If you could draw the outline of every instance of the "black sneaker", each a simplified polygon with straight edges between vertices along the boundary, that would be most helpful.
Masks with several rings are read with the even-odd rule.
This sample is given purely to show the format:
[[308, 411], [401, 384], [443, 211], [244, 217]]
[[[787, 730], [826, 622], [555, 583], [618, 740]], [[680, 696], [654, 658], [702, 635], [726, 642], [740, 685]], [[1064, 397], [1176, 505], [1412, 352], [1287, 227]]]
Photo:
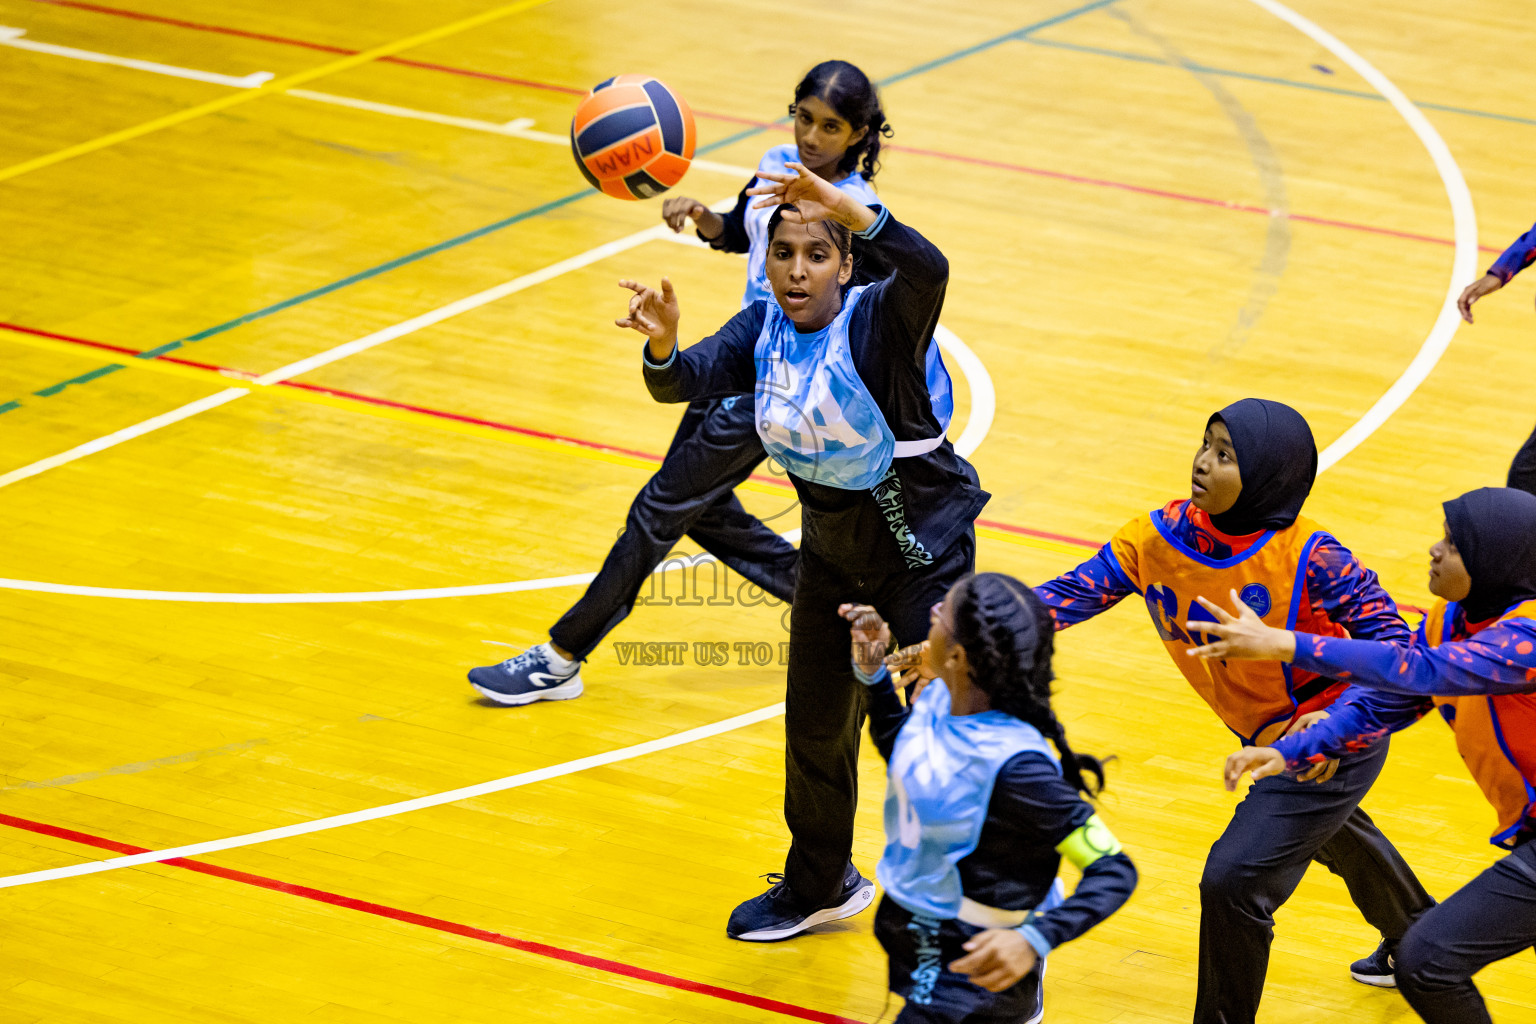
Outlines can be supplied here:
[[554, 659], [558, 657], [545, 642], [499, 664], [472, 669], [467, 675], [471, 685], [485, 697], [499, 704], [513, 706], [544, 700], [563, 700], [578, 697], [583, 691], [579, 662], [560, 660], [566, 667], [557, 669]]
[[868, 907], [873, 900], [874, 886], [850, 862], [840, 892], [827, 904], [809, 911], [802, 909], [796, 902], [792, 892], [780, 873], [771, 873], [765, 876], [773, 884], [768, 891], [739, 905], [732, 913], [727, 926], [727, 937], [741, 940], [765, 942], [787, 939], [816, 925], [853, 916]]
[[1385, 988], [1397, 988], [1395, 976], [1395, 950], [1397, 942], [1393, 940], [1383, 940], [1375, 952], [1368, 957], [1354, 962], [1350, 968], [1352, 979], [1367, 985]]

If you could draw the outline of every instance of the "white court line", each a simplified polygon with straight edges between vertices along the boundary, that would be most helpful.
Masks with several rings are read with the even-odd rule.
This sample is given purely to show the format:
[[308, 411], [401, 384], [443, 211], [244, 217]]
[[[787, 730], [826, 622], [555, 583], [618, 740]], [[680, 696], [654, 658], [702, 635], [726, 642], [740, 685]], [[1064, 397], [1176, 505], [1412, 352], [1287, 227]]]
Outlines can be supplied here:
[[783, 702], [665, 737], [491, 781], [426, 796], [248, 834], [143, 853], [0, 877], [0, 889], [201, 855], [333, 829], [492, 794], [594, 768], [609, 765], [696, 742], [780, 716], [785, 711]]
[[[488, 584], [362, 592], [262, 593], [213, 592], [191, 592], [102, 587], [0, 578], [0, 589], [102, 598], [197, 603], [244, 604], [302, 604], [357, 603], [427, 600], [523, 592], [590, 584], [597, 574], [592, 572], [544, 578]], [[995, 386], [984, 364], [969, 346], [942, 324], [933, 335], [969, 383], [972, 409], [965, 428], [954, 442], [955, 451], [968, 458], [984, 440], [995, 417]], [[126, 430], [91, 443], [96, 450], [151, 430], [144, 424]], [[685, 235], [674, 235], [663, 224], [661, 238], [683, 244], [703, 244]], [[215, 406], [247, 392], [239, 388], [214, 395]], [[166, 415], [168, 424], [196, 413], [189, 406]], [[76, 449], [42, 462], [50, 464], [35, 472], [63, 463]], [[800, 541], [799, 528], [780, 534], [792, 543]], [[665, 572], [670, 563], [664, 561], [652, 574]], [[712, 556], [700, 555], [700, 561], [714, 561]], [[10, 481], [0, 475], [0, 487]]]
[[8, 47], [88, 62], [120, 66], [167, 76], [194, 80], [236, 88], [255, 89], [275, 77], [271, 72], [254, 72], [242, 77], [238, 77], [123, 57], [23, 39], [26, 29], [0, 26], [0, 45]]
[[[1470, 197], [1459, 169], [1439, 136], [1399, 90], [1370, 64], [1340, 41], [1274, 0], [1251, 0], [1256, 4], [1296, 27], [1347, 62], [1382, 92], [1404, 116], [1430, 151], [1447, 189], [1456, 223], [1456, 250], [1449, 302], [1453, 304], [1457, 281], [1466, 267], [1476, 268], [1476, 245], [1475, 226], [1469, 228], [1466, 221], [1471, 212]], [[206, 852], [236, 848], [264, 841], [275, 834], [296, 835], [320, 830], [322, 823], [337, 822], [359, 815], [369, 815], [375, 811], [402, 813], [391, 809], [412, 805], [429, 806], [419, 802], [437, 799], [429, 796], [406, 802], [307, 823], [185, 847], [99, 861], [0, 878], [0, 888], [40, 881], [166, 860], [191, 855], [190, 851]], [[1384, 422], [1422, 380], [1449, 342], [1449, 334], [1441, 342], [1436, 336], [1441, 324], [1438, 320], [1421, 349], [1421, 354], [1432, 349], [1432, 341], [1440, 345], [1420, 377], [1408, 386], [1408, 390], [1395, 405], [1384, 405], [1392, 391], [1369, 410], [1361, 422], [1379, 416], [1357, 439], [1334, 455], [1328, 465], [1332, 465]], [[743, 726], [750, 721], [762, 721], [782, 713], [783, 705], [779, 704], [724, 721], [704, 729], [718, 729], [708, 734], [715, 735], [741, 726], [729, 723], [740, 721]], [[593, 759], [588, 758], [553, 766], [539, 771], [550, 773], [547, 777], [553, 777], [590, 766]], [[1421, 361], [1417, 358], [1399, 380], [1409, 379]], [[673, 737], [651, 743], [667, 743], [671, 740], [690, 742], [681, 738], [690, 734], [680, 733]], [[1331, 453], [1340, 442], [1351, 436], [1353, 428], [1327, 449]], [[639, 750], [650, 745], [641, 744], [624, 750]], [[625, 751], [614, 751], [613, 755], [622, 755]], [[337, 824], [323, 824], [327, 829]], [[371, 820], [359, 817], [354, 820]], [[386, 816], [380, 812], [376, 817]], [[601, 758], [609, 755], [596, 755]]]
[[[289, 89], [285, 94], [298, 98], [396, 117], [423, 121], [569, 148], [571, 139], [566, 135], [531, 129], [532, 119], [522, 118], [503, 123], [453, 116], [304, 89]], [[755, 169], [699, 158], [691, 160], [690, 168], [740, 178], [755, 177]]]
[[[251, 383], [270, 386], [422, 329], [646, 243], [673, 234], [664, 223], [596, 247], [578, 255], [456, 301], [410, 319], [279, 368], [255, 378]], [[26, 466], [0, 475], [0, 488], [34, 476], [254, 393], [250, 388], [229, 389]], [[722, 200], [714, 205], [728, 207], [734, 200]]]
[[[304, 89], [288, 89], [283, 94], [302, 99], [405, 119], [416, 120], [569, 148], [569, 136], [532, 129], [533, 119], [519, 118], [503, 123], [460, 117]], [[240, 88], [256, 88], [275, 77], [271, 72], [257, 72], [241, 77], [236, 77], [23, 39], [26, 29], [0, 26], [0, 45], [83, 61], [120, 66], [157, 74]], [[690, 168], [741, 178], [755, 176], [755, 169], [699, 158], [691, 161]]]
[[1329, 469], [1368, 438], [1400, 408], [1435, 367], [1451, 341], [1461, 321], [1455, 304], [1461, 290], [1478, 275], [1477, 227], [1471, 195], [1461, 171], [1445, 142], [1423, 114], [1390, 79], [1339, 39], [1276, 0], [1250, 0], [1254, 4], [1297, 29], [1340, 58], [1390, 102], [1425, 146], [1444, 184], [1453, 217], [1455, 250], [1446, 296], [1437, 319], [1411, 363], [1374, 405], [1319, 455], [1318, 473]]

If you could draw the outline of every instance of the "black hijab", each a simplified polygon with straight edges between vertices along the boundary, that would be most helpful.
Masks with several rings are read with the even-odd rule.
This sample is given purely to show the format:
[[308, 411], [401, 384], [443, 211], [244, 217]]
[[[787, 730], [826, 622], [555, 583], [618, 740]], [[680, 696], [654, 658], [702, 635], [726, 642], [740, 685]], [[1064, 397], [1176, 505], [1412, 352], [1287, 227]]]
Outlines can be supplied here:
[[1536, 599], [1536, 496], [1518, 489], [1485, 487], [1442, 503], [1450, 535], [1471, 578], [1471, 591], [1461, 603], [1469, 622], [1478, 623], [1496, 617], [1520, 601]]
[[1289, 527], [1297, 518], [1314, 482], [1317, 466], [1317, 451], [1309, 425], [1296, 410], [1280, 402], [1249, 397], [1232, 404], [1212, 415], [1206, 427], [1218, 420], [1224, 423], [1231, 437], [1242, 483], [1240, 495], [1232, 508], [1211, 518], [1214, 527], [1232, 537]]

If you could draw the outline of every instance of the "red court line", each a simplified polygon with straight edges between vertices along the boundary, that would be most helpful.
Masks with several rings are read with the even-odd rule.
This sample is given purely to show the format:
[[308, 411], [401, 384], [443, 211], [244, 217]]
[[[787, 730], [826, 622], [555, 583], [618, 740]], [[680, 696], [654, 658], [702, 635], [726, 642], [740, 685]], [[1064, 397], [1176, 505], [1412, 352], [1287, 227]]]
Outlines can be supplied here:
[[[667, 974], [604, 958], [350, 897], [301, 885], [186, 858], [175, 858], [160, 863], [383, 918], [490, 943], [555, 960], [669, 988], [707, 996], [820, 1024], [861, 1024], [865, 1022], [724, 987]], [[151, 850], [66, 828], [0, 813], [0, 824], [122, 854], [147, 853]]]
[[[654, 453], [543, 431], [517, 425], [304, 382], [286, 380], [277, 382], [277, 386], [311, 391], [384, 407], [399, 409], [451, 421], [473, 424], [520, 435], [558, 442], [588, 449], [627, 455], [660, 464], [664, 457]], [[261, 375], [252, 371], [195, 361], [167, 355], [147, 356], [141, 351], [127, 347], [1, 321], [0, 328], [132, 357], [166, 362], [219, 373], [228, 377], [250, 381]], [[1016, 534], [1041, 538], [1096, 549], [1102, 545], [1096, 542], [1000, 522], [978, 519], [977, 524]], [[787, 488], [794, 487], [788, 480], [754, 473], [753, 480]]]
[[[1273, 213], [1267, 208], [1175, 191], [929, 149], [886, 143], [884, 149], [1078, 184], [1115, 189], [1148, 196], [1267, 216]], [[338, 46], [218, 25], [184, 20], [75, 0], [32, 0], [34, 2], [189, 29], [351, 56], [359, 51]], [[381, 61], [575, 96], [585, 95], [585, 90], [477, 70], [392, 56]], [[1453, 247], [1454, 240], [1335, 219], [1289, 213], [1291, 220]], [[695, 114], [702, 118], [788, 132], [787, 125], [695, 109]], [[1496, 253], [1502, 250], [1482, 244], [1479, 250]]]
[[[280, 381], [277, 385], [319, 392], [361, 402], [410, 411], [442, 419], [475, 424], [522, 435], [555, 441], [593, 450], [624, 454], [660, 464], [663, 457], [653, 453], [618, 447], [588, 440], [536, 430], [520, 426], [318, 385], [294, 381]], [[260, 375], [253, 372], [164, 355], [145, 357], [140, 351], [130, 348], [0, 321], [0, 328], [135, 357], [155, 359], [219, 373], [239, 379], [254, 380]], [[978, 518], [975, 524], [1006, 532], [1078, 546], [1088, 550], [1099, 550], [1101, 542], [1026, 527], [1000, 521]], [[787, 488], [793, 488], [791, 481], [754, 473], [751, 479]], [[1399, 603], [1401, 609], [1423, 615], [1425, 610], [1416, 606]]]

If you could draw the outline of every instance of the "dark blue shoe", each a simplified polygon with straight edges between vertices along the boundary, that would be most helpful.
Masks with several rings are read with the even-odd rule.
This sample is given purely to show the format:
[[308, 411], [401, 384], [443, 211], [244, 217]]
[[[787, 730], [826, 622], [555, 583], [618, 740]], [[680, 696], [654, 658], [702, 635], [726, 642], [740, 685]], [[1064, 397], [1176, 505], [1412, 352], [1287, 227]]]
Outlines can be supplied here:
[[741, 940], [765, 942], [787, 939], [816, 925], [850, 917], [867, 908], [873, 902], [874, 886], [850, 862], [840, 892], [830, 901], [822, 906], [806, 910], [799, 905], [781, 873], [771, 873], [765, 877], [774, 884], [768, 891], [739, 905], [732, 913], [727, 926], [727, 937]]
[[1367, 985], [1386, 988], [1397, 988], [1395, 976], [1395, 950], [1397, 942], [1393, 940], [1383, 940], [1376, 951], [1368, 957], [1354, 962], [1350, 968], [1352, 979]]
[[485, 697], [499, 704], [511, 706], [527, 704], [542, 700], [565, 700], [581, 696], [583, 685], [579, 674], [581, 662], [568, 662], [566, 668], [556, 668], [553, 662], [554, 653], [547, 644], [540, 644], [519, 655], [495, 665], [473, 668], [467, 675], [473, 687]]

